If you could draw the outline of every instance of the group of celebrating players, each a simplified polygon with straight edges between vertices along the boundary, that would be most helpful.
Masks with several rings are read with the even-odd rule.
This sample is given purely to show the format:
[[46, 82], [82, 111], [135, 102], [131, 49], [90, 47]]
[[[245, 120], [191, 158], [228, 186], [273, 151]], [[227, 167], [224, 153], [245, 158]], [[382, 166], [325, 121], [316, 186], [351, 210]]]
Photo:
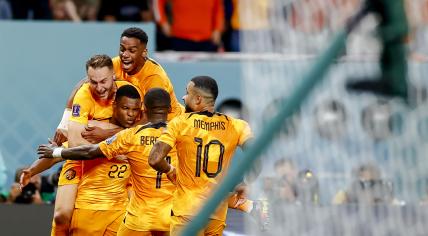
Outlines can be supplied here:
[[[177, 235], [195, 215], [227, 171], [237, 146], [244, 147], [252, 137], [250, 127], [245, 121], [215, 112], [215, 103], [218, 93], [217, 81], [208, 76], [196, 76], [189, 81], [184, 98], [185, 108], [178, 102], [167, 74], [159, 64], [148, 57], [146, 48], [148, 40], [146, 33], [142, 29], [133, 27], [124, 30], [120, 38], [120, 55], [112, 59], [106, 55], [95, 55], [86, 62], [87, 77], [77, 85], [69, 99], [60, 127], [64, 127], [61, 132], [57, 130], [54, 140], [49, 144], [39, 146], [38, 151], [39, 158], [21, 174], [21, 186], [28, 184], [31, 177], [65, 160], [58, 185], [51, 235]], [[245, 187], [241, 187], [219, 206], [199, 235], [223, 235], [228, 207], [250, 212], [256, 204], [244, 197]]]

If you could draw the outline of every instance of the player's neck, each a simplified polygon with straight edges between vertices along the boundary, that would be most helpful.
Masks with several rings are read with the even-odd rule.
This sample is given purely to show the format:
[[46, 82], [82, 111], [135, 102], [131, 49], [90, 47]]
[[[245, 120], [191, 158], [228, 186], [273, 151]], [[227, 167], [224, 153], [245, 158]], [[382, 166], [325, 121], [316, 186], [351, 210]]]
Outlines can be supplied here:
[[148, 116], [148, 122], [150, 123], [157, 124], [155, 123], [166, 122], [167, 120], [167, 115], [158, 114], [155, 114]]
[[109, 121], [109, 123], [116, 125], [120, 127], [121, 127], [120, 123], [113, 117], [111, 117]]
[[214, 113], [214, 106], [210, 105], [203, 105], [205, 106], [201, 106], [200, 110], [199, 108], [197, 112], [202, 112], [207, 111], [211, 113]]

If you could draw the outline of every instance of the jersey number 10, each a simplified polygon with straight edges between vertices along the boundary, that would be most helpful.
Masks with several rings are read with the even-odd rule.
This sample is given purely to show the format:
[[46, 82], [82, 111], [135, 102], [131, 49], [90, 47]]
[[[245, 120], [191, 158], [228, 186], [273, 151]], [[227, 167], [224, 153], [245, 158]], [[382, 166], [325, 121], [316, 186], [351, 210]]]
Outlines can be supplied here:
[[[222, 165], [223, 157], [225, 149], [224, 145], [218, 140], [212, 140], [208, 143], [205, 145], [203, 145], [203, 141], [201, 138], [195, 137], [194, 140], [198, 145], [197, 144], [196, 165], [195, 177], [200, 177], [201, 173], [201, 165], [203, 171], [206, 175], [206, 176], [210, 178], [214, 178], [220, 173], [222, 169]], [[209, 172], [208, 170], [209, 152], [211, 145], [218, 145], [220, 149], [218, 160], [218, 163], [216, 172]], [[202, 161], [202, 149], [204, 149], [204, 153], [203, 162]]]

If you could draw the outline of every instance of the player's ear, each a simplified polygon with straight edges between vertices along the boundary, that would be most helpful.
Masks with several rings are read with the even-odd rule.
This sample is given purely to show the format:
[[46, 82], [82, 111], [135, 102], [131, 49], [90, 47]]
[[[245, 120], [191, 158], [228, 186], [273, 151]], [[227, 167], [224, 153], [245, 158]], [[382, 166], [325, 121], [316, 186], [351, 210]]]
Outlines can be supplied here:
[[200, 95], [198, 95], [195, 97], [196, 103], [197, 105], [198, 103], [198, 105], [202, 103], [203, 99], [204, 98]]
[[144, 58], [148, 57], [148, 52], [147, 48], [145, 48], [142, 53], [142, 55]]

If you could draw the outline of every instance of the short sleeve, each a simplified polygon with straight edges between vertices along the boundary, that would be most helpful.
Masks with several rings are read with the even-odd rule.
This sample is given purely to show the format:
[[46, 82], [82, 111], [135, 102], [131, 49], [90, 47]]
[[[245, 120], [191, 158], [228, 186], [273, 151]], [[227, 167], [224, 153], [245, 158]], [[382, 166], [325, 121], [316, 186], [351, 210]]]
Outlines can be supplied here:
[[161, 76], [157, 74], [153, 75], [152, 75], [146, 79], [150, 80], [149, 81], [148, 85], [145, 87], [146, 89], [147, 90], [142, 92], [147, 93], [148, 91], [149, 90], [153, 88], [161, 88], [165, 90], [169, 93], [170, 93], [170, 89], [166, 80]]
[[166, 129], [163, 132], [157, 140], [165, 143], [172, 147], [174, 147], [176, 143], [177, 139], [178, 135], [179, 137], [180, 125], [180, 121], [181, 121], [180, 117], [176, 117], [169, 122]]
[[127, 153], [128, 148], [130, 144], [130, 135], [132, 135], [132, 129], [125, 129], [98, 144], [100, 149], [107, 158], [110, 159], [114, 158], [119, 155], [126, 155]]
[[238, 145], [241, 146], [248, 140], [251, 138], [253, 138], [253, 134], [249, 125], [246, 121], [238, 119], [235, 119], [234, 122], [235, 129], [237, 130], [239, 139], [238, 140]]
[[88, 122], [92, 106], [93, 108], [92, 99], [86, 94], [86, 90], [85, 87], [81, 87], [83, 88], [79, 89], [74, 98], [72, 108], [71, 115], [69, 119], [71, 121], [77, 122], [86, 125]]

